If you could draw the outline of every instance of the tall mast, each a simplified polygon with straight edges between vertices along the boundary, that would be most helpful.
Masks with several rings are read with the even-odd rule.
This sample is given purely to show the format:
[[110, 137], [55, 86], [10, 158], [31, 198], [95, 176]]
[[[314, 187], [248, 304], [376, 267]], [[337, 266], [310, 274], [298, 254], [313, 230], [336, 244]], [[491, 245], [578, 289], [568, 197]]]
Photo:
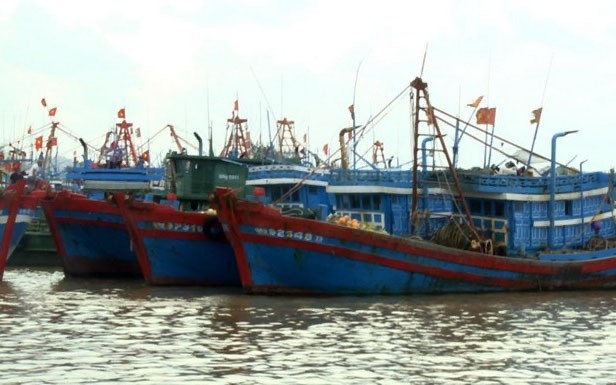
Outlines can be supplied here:
[[277, 132], [276, 136], [278, 139], [278, 148], [279, 154], [282, 159], [288, 158], [299, 157], [299, 143], [296, 139], [294, 133], [295, 124], [293, 120], [288, 120], [286, 117], [281, 120], [277, 120]]
[[[410, 100], [412, 109], [413, 123], [413, 156], [412, 179], [412, 199], [411, 218], [415, 218], [417, 214], [418, 196], [417, 190], [418, 188], [418, 152], [419, 132], [420, 116], [419, 118], [420, 106], [420, 97], [419, 92], [416, 96], [411, 89], [410, 96]], [[415, 88], [415, 83], [421, 79], [417, 78], [411, 83], [411, 87]], [[414, 220], [411, 220], [411, 230], [413, 230]]]
[[244, 158], [250, 158], [250, 140], [247, 125], [247, 119], [240, 118], [238, 102], [237, 99], [234, 104], [234, 108], [231, 118], [227, 119], [227, 127], [229, 131], [229, 135], [227, 139], [227, 142], [220, 155], [221, 157], [225, 157], [233, 159]]
[[480, 241], [481, 239], [475, 227], [458, 178], [457, 173], [449, 156], [446, 145], [438, 124], [438, 120], [435, 118], [434, 109], [431, 105], [427, 88], [427, 83], [417, 76], [411, 83], [411, 87], [417, 90], [417, 96], [415, 102], [414, 136], [415, 140], [413, 147], [414, 147], [413, 182], [413, 192], [412, 215], [417, 215], [417, 185], [418, 179], [417, 160], [419, 129], [419, 111], [421, 107], [420, 103], [420, 99], [424, 99], [426, 106], [422, 108], [426, 111], [427, 117], [427, 121], [434, 126], [435, 134], [441, 145], [442, 151], [446, 158], [447, 164], [457, 191], [459, 197], [459, 201], [462, 207], [462, 213], [476, 241]]
[[135, 149], [133, 144], [131, 135], [133, 124], [127, 122], [124, 118], [121, 123], [116, 123], [117, 136], [116, 140], [124, 142], [124, 148], [128, 153], [124, 154], [127, 166], [131, 165], [130, 161], [132, 160], [132, 164], [135, 164], [137, 161], [137, 157]]

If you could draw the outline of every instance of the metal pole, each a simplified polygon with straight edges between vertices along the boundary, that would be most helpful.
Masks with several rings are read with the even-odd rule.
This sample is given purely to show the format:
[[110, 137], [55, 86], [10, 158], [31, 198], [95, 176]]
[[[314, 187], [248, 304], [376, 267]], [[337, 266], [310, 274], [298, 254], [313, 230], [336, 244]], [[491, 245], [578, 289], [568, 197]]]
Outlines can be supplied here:
[[423, 139], [422, 144], [422, 173], [426, 173], [427, 171], [427, 160], [426, 147], [427, 143], [434, 140], [434, 136], [430, 136]]
[[554, 209], [555, 203], [556, 173], [556, 160], [555, 162], [556, 154], [556, 140], [561, 137], [574, 133], [578, 132], [578, 130], [571, 131], [567, 131], [554, 134], [551, 141], [551, 149], [550, 182], [550, 189], [549, 212], [548, 210], [549, 218], [548, 241], [548, 247], [552, 250], [554, 242], [554, 237], [555, 207]]
[[584, 237], [583, 239], [584, 233], [583, 234], [584, 226], [584, 198], [583, 177], [583, 164], [588, 160], [584, 160], [580, 162], [579, 166], [580, 188], [580, 210], [581, 224], [582, 244], [584, 241]]
[[[428, 169], [427, 162], [427, 153], [426, 149], [427, 143], [433, 141], [435, 137], [431, 136], [423, 139], [422, 144], [422, 174], [426, 173]], [[424, 211], [428, 210], [428, 185], [422, 185], [422, 202]]]

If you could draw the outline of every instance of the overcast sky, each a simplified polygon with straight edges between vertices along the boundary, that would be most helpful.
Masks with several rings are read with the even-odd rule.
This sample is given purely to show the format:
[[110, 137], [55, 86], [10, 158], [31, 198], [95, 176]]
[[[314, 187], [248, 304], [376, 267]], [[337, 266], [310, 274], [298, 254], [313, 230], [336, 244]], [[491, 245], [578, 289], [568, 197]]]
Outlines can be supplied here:
[[[325, 143], [335, 146], [339, 130], [351, 124], [347, 107], [355, 100], [355, 111], [360, 124], [376, 114], [421, 71], [424, 49], [428, 46], [423, 78], [428, 82], [432, 104], [465, 117], [471, 112], [466, 104], [484, 94], [483, 106], [497, 107], [495, 132], [530, 149], [534, 127], [529, 122], [532, 110], [542, 105], [544, 110], [535, 149], [549, 156], [551, 136], [565, 130], [581, 130], [558, 141], [558, 161], [578, 166], [585, 159], [584, 170], [606, 170], [614, 165], [615, 119], [611, 114], [615, 94], [616, 3], [611, 1], [297, 1], [240, 0], [230, 1], [155, 1], [1, 0], [0, 5], [0, 105], [1, 143], [23, 139], [30, 125], [36, 130], [50, 121], [39, 100], [46, 98], [49, 107], [57, 107], [56, 119], [75, 135], [100, 148], [105, 132], [116, 123], [117, 110], [125, 107], [127, 119], [149, 137], [168, 124], [175, 125], [181, 137], [193, 141], [193, 130], [207, 138], [208, 118], [213, 127], [215, 151], [222, 149], [227, 121], [238, 98], [241, 117], [247, 118], [252, 137], [268, 139], [267, 109], [273, 114], [271, 121], [285, 117], [295, 120], [298, 138], [309, 132], [309, 147], [318, 152]], [[367, 148], [376, 138], [384, 143], [386, 157], [395, 156], [399, 164], [411, 159], [408, 95], [393, 107], [362, 142]], [[483, 147], [463, 141], [460, 148], [462, 166], [469, 167], [483, 163]], [[152, 142], [153, 151], [159, 156], [175, 147], [166, 131]], [[81, 148], [76, 140], [59, 135], [60, 154], [70, 155]]]

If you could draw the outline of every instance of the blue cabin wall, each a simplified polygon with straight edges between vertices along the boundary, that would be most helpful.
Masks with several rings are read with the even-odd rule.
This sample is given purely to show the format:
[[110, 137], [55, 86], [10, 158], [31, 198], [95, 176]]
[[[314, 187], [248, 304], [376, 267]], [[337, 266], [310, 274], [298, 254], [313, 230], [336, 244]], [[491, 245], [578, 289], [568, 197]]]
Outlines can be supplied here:
[[392, 235], [402, 236], [417, 235], [428, 238], [438, 229], [448, 222], [451, 214], [453, 205], [450, 196], [430, 193], [418, 199], [418, 209], [421, 216], [415, 224], [415, 228], [411, 229], [412, 198], [410, 194], [336, 193], [336, 212], [364, 222], [379, 226]]
[[304, 188], [302, 188], [302, 192], [303, 196], [302, 200], [308, 205], [307, 207], [314, 209], [320, 207], [327, 207], [327, 211], [325, 214], [325, 216], [329, 214], [333, 205], [333, 197], [329, 195], [326, 191], [326, 186], [314, 185], [308, 185]]
[[[481, 198], [467, 198], [467, 202], [476, 227], [483, 231], [484, 235], [494, 241], [495, 246], [502, 246], [506, 247], [508, 255], [525, 255], [548, 249], [549, 227], [549, 200], [532, 201], [529, 194], [529, 200], [501, 200]], [[605, 238], [614, 237], [616, 233], [616, 228], [612, 213], [612, 200], [605, 194], [595, 194], [586, 197], [576, 193], [572, 199], [563, 199], [557, 195], [554, 204], [554, 214], [553, 249], [560, 248], [578, 249], [584, 247], [591, 237], [598, 235]]]
[[[248, 176], [247, 185], [253, 187], [263, 187], [266, 196], [260, 199], [267, 203], [272, 203], [278, 201], [285, 195], [285, 199], [279, 202], [280, 207], [300, 207], [314, 210], [319, 218], [325, 219], [332, 209], [333, 205], [333, 199], [326, 191], [328, 173], [308, 167], [289, 164], [274, 164], [272, 165], [263, 165], [250, 167]], [[290, 195], [286, 196], [290, 190], [295, 190]]]
[[410, 233], [410, 198], [406, 195], [392, 195], [389, 197], [384, 197], [384, 200], [391, 202], [391, 211], [391, 215], [385, 215], [386, 221], [389, 222], [387, 231], [392, 234], [399, 235], [406, 235]]

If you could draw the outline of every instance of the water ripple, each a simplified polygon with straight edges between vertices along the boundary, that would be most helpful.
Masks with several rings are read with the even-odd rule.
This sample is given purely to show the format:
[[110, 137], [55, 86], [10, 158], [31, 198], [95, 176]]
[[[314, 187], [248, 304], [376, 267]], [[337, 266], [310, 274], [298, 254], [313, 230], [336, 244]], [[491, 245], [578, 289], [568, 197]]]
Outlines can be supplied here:
[[616, 365], [616, 291], [583, 292], [418, 296], [332, 297], [328, 298], [247, 296], [236, 290], [197, 288], [152, 288], [137, 280], [109, 280], [65, 279], [60, 271], [10, 268], [0, 286], [0, 367], [2, 384], [42, 383], [47, 384], [158, 384], [164, 383], [283, 384], [613, 384], [613, 369]]

